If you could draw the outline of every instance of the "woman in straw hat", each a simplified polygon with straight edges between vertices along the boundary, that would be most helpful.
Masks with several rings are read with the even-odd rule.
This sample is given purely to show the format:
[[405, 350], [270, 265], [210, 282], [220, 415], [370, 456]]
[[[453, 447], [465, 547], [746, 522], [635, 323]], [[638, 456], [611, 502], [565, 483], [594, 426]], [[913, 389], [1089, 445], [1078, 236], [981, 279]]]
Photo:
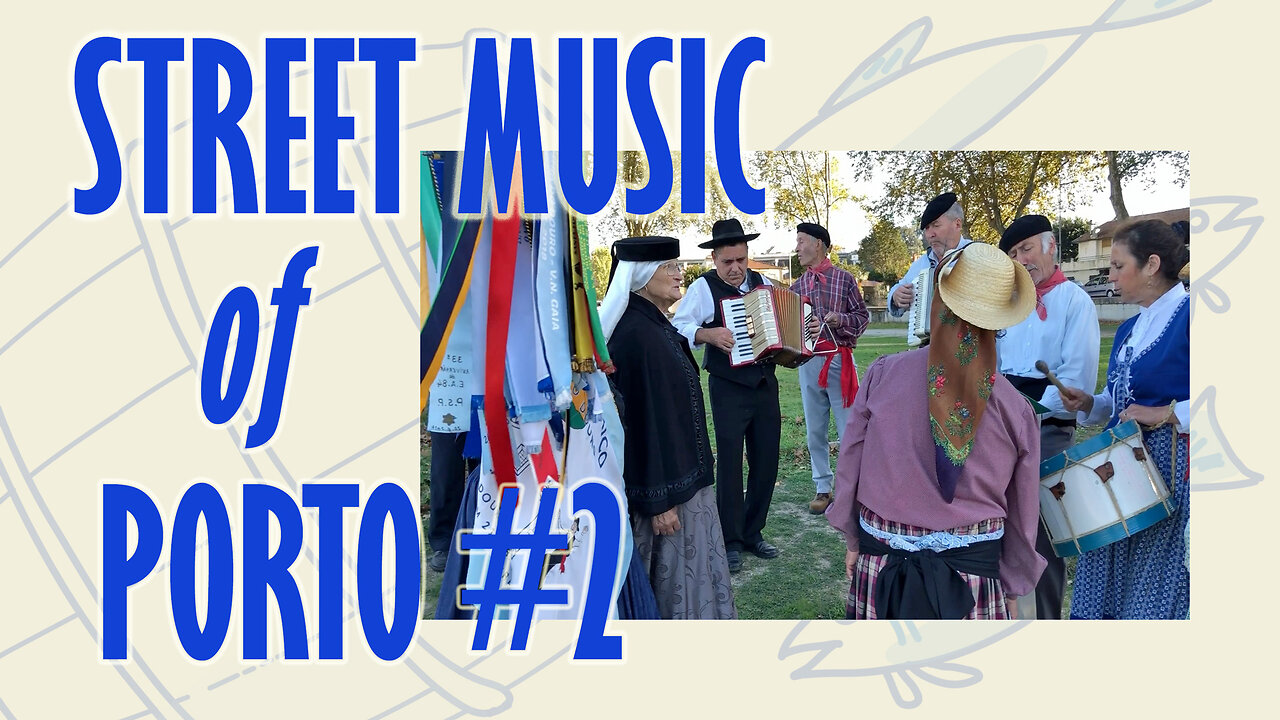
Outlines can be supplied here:
[[1125, 301], [1140, 305], [1139, 314], [1121, 324], [1115, 334], [1104, 391], [1096, 396], [1075, 387], [1062, 394], [1064, 408], [1079, 412], [1080, 423], [1115, 425], [1132, 419], [1140, 424], [1145, 445], [1179, 508], [1175, 514], [1132, 536], [1081, 555], [1078, 561], [1070, 610], [1071, 618], [1176, 619], [1189, 617], [1189, 570], [1186, 561], [1189, 520], [1189, 425], [1190, 401], [1189, 374], [1189, 297], [1178, 275], [1189, 263], [1183, 235], [1160, 220], [1146, 220], [1120, 229], [1113, 241], [1109, 276]]
[[995, 333], [1024, 320], [1036, 304], [1035, 288], [1026, 270], [990, 244], [973, 243], [947, 253], [938, 264], [929, 347], [881, 357], [868, 368], [847, 420], [836, 477], [835, 501], [826, 513], [830, 523], [847, 537], [846, 569], [851, 584], [846, 612], [851, 619], [899, 618], [1002, 619], [1014, 616], [1014, 598], [1032, 591], [1046, 563], [1034, 550], [1038, 518], [1039, 436], [1037, 420], [1027, 400], [996, 370]]
[[601, 307], [601, 323], [617, 371], [611, 376], [624, 428], [624, 484], [635, 543], [635, 554], [646, 569], [663, 619], [712, 619], [737, 617], [724, 541], [713, 487], [714, 469], [698, 368], [685, 340], [666, 317], [665, 311], [680, 298], [682, 275], [677, 262], [680, 241], [666, 236], [619, 239], [612, 247], [613, 259], [609, 288]]

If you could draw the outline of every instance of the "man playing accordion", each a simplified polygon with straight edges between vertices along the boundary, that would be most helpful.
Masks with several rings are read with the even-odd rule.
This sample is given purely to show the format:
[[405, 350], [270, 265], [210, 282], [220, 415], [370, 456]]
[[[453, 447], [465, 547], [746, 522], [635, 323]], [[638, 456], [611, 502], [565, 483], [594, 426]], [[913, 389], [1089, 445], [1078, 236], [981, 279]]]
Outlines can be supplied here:
[[792, 291], [808, 298], [814, 308], [814, 315], [828, 328], [838, 350], [822, 359], [811, 361], [799, 367], [798, 372], [806, 425], [807, 442], [816, 494], [809, 506], [810, 513], [822, 514], [832, 502], [833, 475], [830, 465], [828, 424], [834, 414], [838, 437], [842, 437], [847, 411], [857, 391], [857, 371], [851, 351], [868, 325], [869, 314], [855, 278], [850, 273], [833, 265], [828, 257], [831, 243], [828, 231], [821, 225], [804, 222], [797, 226], [796, 251], [800, 264], [807, 269], [791, 287]]
[[[922, 214], [920, 226], [927, 249], [925, 254], [915, 260], [901, 280], [890, 289], [888, 309], [893, 317], [902, 317], [916, 301], [929, 302], [928, 298], [916, 298], [912, 281], [926, 268], [935, 268], [940, 258], [950, 250], [968, 245], [972, 240], [963, 236], [964, 213], [956, 195], [950, 192], [941, 194], [929, 201]], [[931, 313], [926, 312], [921, 315], [926, 318], [931, 317]]]
[[[739, 296], [770, 282], [760, 274], [747, 268], [747, 242], [757, 237], [759, 233], [745, 234], [739, 220], [729, 219], [715, 222], [711, 240], [698, 245], [711, 251], [715, 268], [691, 283], [672, 321], [691, 346], [706, 345], [702, 366], [709, 373], [708, 386], [716, 437], [716, 495], [730, 571], [737, 572], [742, 566], [741, 552], [745, 551], [766, 559], [776, 557], [778, 549], [762, 537], [777, 475], [781, 420], [774, 365], [769, 361], [733, 367], [729, 358], [736, 339], [724, 321], [721, 300]], [[742, 470], [744, 443], [749, 467], [744, 500]]]

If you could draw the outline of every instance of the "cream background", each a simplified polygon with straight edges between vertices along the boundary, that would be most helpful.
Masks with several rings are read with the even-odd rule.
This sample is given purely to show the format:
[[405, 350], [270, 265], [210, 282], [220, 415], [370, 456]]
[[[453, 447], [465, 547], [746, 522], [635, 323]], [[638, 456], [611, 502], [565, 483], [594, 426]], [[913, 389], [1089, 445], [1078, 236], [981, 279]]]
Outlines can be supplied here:
[[[1264, 696], [1274, 578], [1257, 572], [1276, 502], [1263, 413], [1253, 398], [1267, 391], [1266, 326], [1257, 316], [1270, 258], [1256, 244], [1276, 190], [1270, 74], [1276, 65], [1275, 11], [1264, 5], [1214, 0], [1169, 18], [1092, 35], [1033, 39], [960, 53], [951, 50], [997, 37], [1089, 25], [1110, 6], [1094, 0], [1081, 3], [790, 4], [738, 3], [729, 11], [660, 2], [607, 11], [599, 3], [450, 5], [312, 4], [303, 12], [234, 1], [184, 12], [171, 3], [135, 3], [132, 7], [31, 5], [10, 11], [5, 113], [4, 232], [0, 243], [0, 666], [0, 717], [222, 717], [283, 712], [306, 717], [437, 717], [605, 713], [653, 719], [728, 709], [751, 716], [840, 712], [855, 702], [874, 712], [917, 705], [928, 712], [1019, 712], [1036, 702], [1049, 717], [1133, 709], [1184, 714], [1251, 706]], [[473, 27], [533, 36], [542, 64], [554, 73], [556, 36], [618, 35], [623, 53], [646, 35], [707, 36], [712, 69], [740, 36], [765, 36], [769, 61], [748, 71], [744, 107], [744, 147], [774, 148], [817, 113], [824, 100], [863, 59], [920, 16], [932, 21], [916, 59], [945, 57], [863, 97], [798, 139], [795, 148], [947, 147], [961, 142], [1078, 41], [1060, 67], [969, 148], [1179, 148], [1192, 152], [1194, 198], [1256, 198], [1242, 216], [1263, 223], [1252, 230], [1222, 226], [1237, 200], [1197, 204], [1194, 392], [1217, 392], [1195, 415], [1195, 618], [1187, 623], [883, 624], [852, 626], [832, 622], [624, 623], [626, 662], [593, 666], [568, 662], [572, 625], [538, 625], [526, 654], [471, 654], [470, 624], [421, 622], [415, 646], [401, 661], [383, 664], [364, 650], [357, 622], [347, 624], [347, 660], [340, 663], [241, 663], [236, 625], [220, 656], [203, 665], [186, 659], [171, 628], [164, 572], [131, 593], [132, 662], [99, 662], [99, 484], [118, 478], [150, 489], [168, 519], [183, 488], [201, 478], [219, 485], [234, 508], [238, 481], [259, 476], [289, 486], [313, 477], [399, 482], [416, 498], [417, 162], [418, 149], [461, 147], [467, 61], [459, 43]], [[417, 36], [419, 60], [403, 74], [400, 215], [374, 216], [368, 183], [371, 143], [346, 148], [341, 159], [361, 212], [336, 217], [219, 216], [187, 219], [189, 133], [181, 127], [171, 139], [171, 215], [134, 217], [125, 199], [97, 218], [58, 212], [97, 172], [70, 89], [75, 53], [93, 36], [224, 37], [244, 51], [261, 82], [263, 37]], [[195, 367], [216, 302], [231, 286], [248, 285], [265, 294], [294, 250], [319, 242], [320, 264], [307, 275], [313, 302], [301, 315], [281, 427], [267, 450], [241, 455], [245, 418], [215, 429], [200, 414]], [[104, 95], [121, 145], [140, 136], [140, 65], [122, 62], [102, 73]], [[347, 73], [358, 138], [371, 133], [371, 69], [357, 63]], [[171, 123], [187, 117], [189, 65], [171, 70]], [[248, 119], [262, 199], [261, 88]], [[1117, 19], [1188, 3], [1115, 2]], [[266, 328], [247, 406], [256, 412], [269, 332]], [[309, 75], [294, 81], [295, 112], [310, 107]], [[302, 164], [291, 184], [310, 190], [310, 164]]]

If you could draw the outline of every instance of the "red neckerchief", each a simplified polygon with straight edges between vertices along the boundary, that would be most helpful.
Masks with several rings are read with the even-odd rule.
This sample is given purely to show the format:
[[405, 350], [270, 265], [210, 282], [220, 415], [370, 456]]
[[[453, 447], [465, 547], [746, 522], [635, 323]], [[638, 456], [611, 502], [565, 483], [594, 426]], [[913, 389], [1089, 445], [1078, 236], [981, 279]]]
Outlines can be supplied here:
[[821, 274], [834, 266], [828, 257], [824, 257], [821, 261], [812, 267], [808, 268], [808, 272], [813, 273], [816, 281], [820, 284], [826, 284], [826, 278]]
[[1054, 273], [1047, 279], [1036, 285], [1036, 312], [1041, 321], [1047, 320], [1047, 309], [1042, 300], [1043, 296], [1057, 286], [1067, 280], [1061, 270], [1060, 266], [1055, 266]]

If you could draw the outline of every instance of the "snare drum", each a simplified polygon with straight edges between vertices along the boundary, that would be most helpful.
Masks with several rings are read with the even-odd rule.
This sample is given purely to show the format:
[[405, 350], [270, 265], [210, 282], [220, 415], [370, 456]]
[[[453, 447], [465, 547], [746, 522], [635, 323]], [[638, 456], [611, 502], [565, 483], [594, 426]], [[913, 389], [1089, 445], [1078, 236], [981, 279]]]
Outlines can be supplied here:
[[1172, 515], [1176, 507], [1166, 485], [1143, 443], [1141, 433], [1136, 422], [1128, 420], [1041, 463], [1040, 500], [1041, 518], [1058, 557], [1072, 556], [1101, 547], [1137, 533]]

